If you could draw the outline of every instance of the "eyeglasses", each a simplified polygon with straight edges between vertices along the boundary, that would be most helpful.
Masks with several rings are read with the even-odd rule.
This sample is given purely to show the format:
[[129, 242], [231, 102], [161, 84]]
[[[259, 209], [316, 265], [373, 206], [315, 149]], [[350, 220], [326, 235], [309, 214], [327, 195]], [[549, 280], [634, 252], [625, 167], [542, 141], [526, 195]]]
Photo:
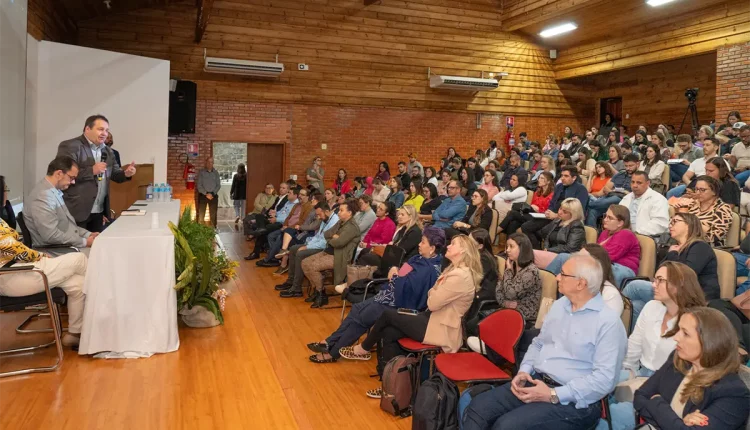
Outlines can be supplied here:
[[663, 284], [665, 284], [666, 285], [668, 281], [666, 278], [660, 277], [656, 277], [653, 282], [654, 285], [657, 286]]
[[674, 218], [669, 222], [669, 226], [673, 226], [678, 222], [686, 222], [683, 219], [679, 218]]
[[703, 188], [695, 187], [695, 191], [699, 193], [704, 193], [711, 190], [708, 188]]
[[447, 189], [460, 189], [460, 187], [456, 186], [448, 186]]
[[610, 221], [617, 221], [617, 218], [613, 216], [606, 215], [604, 218], [605, 220]]
[[579, 277], [574, 275], [567, 274], [561, 271], [560, 271], [559, 275], [562, 277], [568, 277], [576, 279], [580, 278]]

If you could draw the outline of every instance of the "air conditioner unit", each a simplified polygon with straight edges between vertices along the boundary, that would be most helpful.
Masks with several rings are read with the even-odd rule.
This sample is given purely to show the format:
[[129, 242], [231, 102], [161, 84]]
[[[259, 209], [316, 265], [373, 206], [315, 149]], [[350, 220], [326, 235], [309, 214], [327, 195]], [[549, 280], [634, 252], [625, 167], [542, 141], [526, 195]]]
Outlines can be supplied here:
[[268, 77], [278, 77], [284, 71], [284, 67], [283, 63], [262, 62], [245, 60], [210, 57], [205, 57], [204, 71], [208, 72], [232, 74], [249, 76]]
[[486, 91], [498, 88], [498, 80], [494, 79], [489, 79], [466, 77], [435, 75], [430, 76], [430, 87], [432, 88], [458, 90], [479, 91]]

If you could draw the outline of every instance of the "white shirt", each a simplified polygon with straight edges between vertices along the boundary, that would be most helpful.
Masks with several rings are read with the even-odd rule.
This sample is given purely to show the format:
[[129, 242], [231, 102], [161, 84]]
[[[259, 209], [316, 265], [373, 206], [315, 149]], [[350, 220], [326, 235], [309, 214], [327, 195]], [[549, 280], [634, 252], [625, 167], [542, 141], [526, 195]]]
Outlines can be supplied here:
[[[648, 176], [650, 180], [661, 180], [661, 178], [665, 168], [665, 163], [660, 160], [650, 168]], [[646, 168], [645, 161], [641, 161], [638, 169], [645, 172]], [[705, 163], [704, 165], [704, 171], [705, 169]]]
[[624, 310], [624, 303], [620, 291], [609, 282], [605, 280], [604, 286], [601, 291], [602, 297], [606, 306], [616, 312], [617, 315], [621, 315]]
[[732, 149], [731, 154], [737, 158], [737, 167], [750, 167], [750, 147], [746, 146], [741, 142], [738, 142]]
[[634, 232], [645, 235], [652, 236], [661, 234], [668, 231], [669, 218], [669, 206], [668, 202], [664, 196], [650, 188], [648, 188], [641, 197], [636, 199], [634, 193], [629, 193], [623, 198], [619, 204], [628, 208], [630, 212], [631, 228]]
[[[104, 203], [108, 190], [108, 181], [107, 176], [108, 172], [106, 170], [102, 173], [103, 179], [97, 182], [98, 186], [97, 196], [92, 207], [91, 213], [103, 213], [104, 209]], [[101, 162], [102, 152], [105, 144], [98, 145], [98, 146], [86, 138], [95, 160], [97, 163]], [[105, 216], [109, 216], [111, 214], [104, 214]]]
[[[715, 155], [707, 159], [706, 157], [698, 158], [691, 163], [687, 171], [694, 173], [696, 177], [706, 174], [705, 169], [706, 164], [707, 160], [719, 156]], [[730, 171], [732, 170], [730, 164], [725, 160], [724, 160], [728, 167]]]
[[[658, 370], [666, 361], [674, 349], [676, 344], [673, 338], [663, 338], [661, 328], [662, 323], [667, 310], [664, 304], [656, 300], [651, 300], [644, 307], [639, 316], [635, 327], [628, 341], [628, 348], [623, 364], [623, 368], [636, 370], [641, 366], [653, 371]], [[671, 330], [676, 322], [676, 316], [667, 322], [667, 331]]]
[[523, 187], [518, 187], [512, 191], [508, 190], [502, 191], [498, 193], [493, 197], [492, 201], [509, 201], [512, 203], [519, 203], [527, 201], [528, 195], [527, 190]]

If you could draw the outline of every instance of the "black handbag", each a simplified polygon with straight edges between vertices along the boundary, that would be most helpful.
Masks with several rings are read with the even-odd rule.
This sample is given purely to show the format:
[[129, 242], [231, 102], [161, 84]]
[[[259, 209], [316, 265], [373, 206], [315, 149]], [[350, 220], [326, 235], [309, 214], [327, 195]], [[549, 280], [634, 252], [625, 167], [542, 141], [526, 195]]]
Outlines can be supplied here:
[[519, 203], [513, 203], [511, 207], [512, 211], [517, 211], [523, 214], [534, 212], [533, 208], [527, 203], [526, 202], [523, 202]]

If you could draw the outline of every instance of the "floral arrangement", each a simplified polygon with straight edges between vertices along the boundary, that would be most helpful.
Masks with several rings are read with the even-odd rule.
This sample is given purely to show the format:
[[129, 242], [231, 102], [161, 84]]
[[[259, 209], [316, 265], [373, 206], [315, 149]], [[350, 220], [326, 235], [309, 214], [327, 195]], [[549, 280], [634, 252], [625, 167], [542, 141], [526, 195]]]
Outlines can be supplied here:
[[223, 249], [216, 250], [215, 235], [213, 229], [194, 221], [191, 216], [192, 207], [188, 206], [183, 212], [177, 225], [170, 222], [169, 227], [176, 239], [175, 250], [175, 257], [176, 283], [178, 310], [185, 308], [191, 309], [195, 306], [202, 306], [213, 314], [219, 322], [223, 324], [223, 317], [222, 313], [228, 292], [224, 289], [220, 288], [220, 284], [236, 277], [236, 270], [238, 263], [228, 258]]

